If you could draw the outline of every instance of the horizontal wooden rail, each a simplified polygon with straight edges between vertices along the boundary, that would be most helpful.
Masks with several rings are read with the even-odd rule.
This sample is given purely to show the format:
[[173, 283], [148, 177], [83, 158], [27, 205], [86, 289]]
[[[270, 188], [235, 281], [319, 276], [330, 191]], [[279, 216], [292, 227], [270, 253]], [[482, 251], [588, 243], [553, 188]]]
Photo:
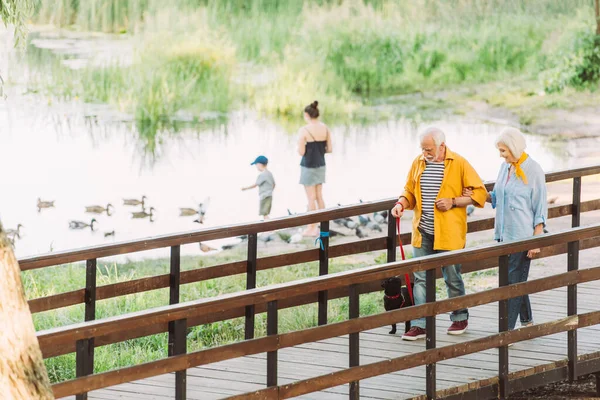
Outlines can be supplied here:
[[[183, 233], [173, 234], [118, 243], [28, 257], [19, 260], [19, 265], [23, 271], [63, 264], [124, 254], [172, 246], [233, 237], [246, 234], [263, 232], [309, 224], [384, 210], [392, 208], [396, 198], [363, 203], [301, 214], [297, 216], [291, 216], [272, 219], [268, 221], [231, 225], [213, 228], [209, 228]], [[546, 182], [552, 182], [579, 177], [600, 174], [600, 165], [553, 172], [546, 174]], [[494, 182], [486, 182], [488, 190], [493, 187]]]
[[[169, 287], [169, 274], [165, 274], [97, 287], [97, 300], [101, 300]], [[187, 284], [217, 278], [246, 273], [246, 261], [237, 261], [230, 263], [181, 272], [181, 284]], [[42, 312], [83, 303], [84, 299], [84, 289], [29, 300], [30, 309], [32, 313]], [[318, 260], [318, 249], [313, 249], [267, 257], [259, 258], [257, 262], [257, 270], [264, 270]], [[333, 258], [372, 251], [382, 250], [386, 248], [386, 237], [379, 237], [371, 239], [362, 240], [331, 246], [329, 256]], [[494, 224], [494, 218], [490, 218], [468, 222], [468, 233], [474, 233], [493, 228]], [[558, 205], [549, 208], [549, 219], [562, 217], [572, 214], [572, 204]], [[600, 199], [581, 202], [581, 212], [588, 212], [600, 209]], [[409, 244], [411, 240], [411, 233], [403, 233], [400, 238], [402, 243]], [[475, 270], [462, 269], [466, 272], [471, 272]]]
[[72, 343], [77, 340], [113, 334], [136, 327], [162, 324], [181, 319], [189, 319], [208, 314], [220, 313], [250, 305], [263, 304], [269, 302], [347, 286], [371, 282], [411, 271], [422, 271], [441, 267], [445, 265], [478, 261], [539, 247], [543, 247], [592, 238], [600, 236], [600, 223], [592, 226], [572, 229], [565, 232], [544, 235], [517, 242], [506, 242], [408, 260], [369, 267], [255, 289], [239, 293], [227, 294], [206, 299], [201, 299], [170, 306], [160, 307], [105, 319], [55, 328], [37, 333], [41, 347]]
[[[104, 336], [96, 337], [95, 342], [97, 347], [155, 334], [167, 332], [167, 323], [160, 323], [149, 326], [133, 327], [127, 330]], [[202, 315], [188, 320], [188, 328], [204, 324], [242, 317], [244, 316], [244, 307], [232, 309], [227, 311]], [[310, 293], [294, 297], [287, 298], [279, 301], [279, 308], [284, 309], [318, 302], [317, 293]], [[498, 263], [498, 257], [493, 257], [484, 260], [469, 262], [462, 265], [463, 273], [472, 272], [497, 267]], [[61, 345], [47, 346], [42, 342], [41, 347], [44, 357], [47, 358], [70, 353], [74, 351], [75, 343], [66, 343]], [[567, 253], [567, 243], [544, 248], [537, 259]], [[381, 280], [376, 280], [358, 285], [358, 293], [363, 294], [381, 291]], [[348, 298], [348, 287], [340, 287], [329, 291], [329, 299]], [[600, 236], [588, 239], [582, 240], [580, 249], [583, 250], [600, 246]], [[257, 315], [266, 312], [266, 303], [255, 305], [255, 311]], [[441, 278], [441, 270], [438, 270], [438, 278]]]

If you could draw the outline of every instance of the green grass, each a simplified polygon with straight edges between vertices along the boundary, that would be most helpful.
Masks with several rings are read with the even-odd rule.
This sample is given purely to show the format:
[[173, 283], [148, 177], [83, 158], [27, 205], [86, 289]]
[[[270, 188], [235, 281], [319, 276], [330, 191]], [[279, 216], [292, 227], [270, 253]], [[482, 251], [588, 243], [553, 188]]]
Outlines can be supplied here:
[[[159, 334], [97, 348], [95, 352], [95, 372], [105, 371], [159, 359], [167, 356], [167, 334]], [[79, 263], [24, 272], [22, 276], [27, 298], [36, 298], [78, 289], [85, 287], [85, 266]], [[188, 350], [191, 351], [244, 340], [244, 324], [243, 317], [194, 327], [188, 329]], [[169, 263], [168, 258], [118, 264], [99, 262], [97, 273], [98, 285], [102, 285], [168, 273]], [[168, 304], [168, 288], [99, 301], [96, 310], [96, 318], [102, 318], [129, 313]], [[181, 289], [181, 302], [241, 291], [245, 289], [245, 275], [238, 275], [183, 285]], [[257, 287], [309, 277], [318, 276], [318, 263], [314, 262], [257, 272]], [[34, 314], [34, 324], [37, 331], [83, 322], [83, 304], [56, 310]], [[279, 332], [287, 332], [316, 326], [318, 317], [316, 304], [281, 310], [279, 318]], [[75, 358], [72, 354], [47, 359], [45, 362], [51, 381], [56, 382], [75, 377]], [[183, 270], [195, 269], [245, 258], [245, 252], [241, 250], [211, 257], [182, 257], [181, 264]], [[373, 257], [361, 262], [349, 258], [331, 261], [330, 273], [366, 266], [374, 263], [378, 253], [374, 253]], [[381, 293], [361, 295], [361, 315], [368, 315], [383, 310]], [[329, 301], [329, 322], [346, 320], [348, 313], [347, 299]], [[256, 321], [256, 337], [264, 336], [266, 332], [265, 315], [258, 315]]]
[[[127, 33], [136, 42], [136, 56], [132, 66], [91, 67], [73, 76], [72, 72], [52, 73], [54, 93], [110, 103], [134, 115], [140, 130], [151, 136], [164, 129], [171, 129], [175, 115], [183, 111], [200, 120], [203, 112], [248, 108], [273, 116], [298, 120], [303, 106], [316, 99], [320, 101], [324, 114], [331, 118], [361, 115], [373, 97], [440, 89], [485, 82], [499, 81], [519, 76], [534, 80], [561, 67], [563, 58], [579, 50], [573, 38], [593, 29], [592, 1], [516, 0], [450, 0], [442, 2], [430, 0], [401, 1], [379, 0], [178, 0], [171, 2], [151, 0], [40, 0], [34, 18], [35, 23], [50, 23], [76, 30]], [[252, 76], [252, 71], [265, 71], [266, 82], [256, 84], [249, 79], [235, 80], [236, 76]]]
[[[102, 372], [151, 361], [167, 357], [168, 335], [164, 333], [95, 348], [95, 373]], [[85, 286], [85, 264], [78, 263], [23, 272], [22, 279], [28, 299], [37, 298], [79, 289]], [[187, 332], [188, 352], [244, 340], [244, 318], [237, 318], [189, 328]], [[99, 261], [97, 269], [98, 286], [169, 273], [169, 259], [154, 259], [136, 262], [112, 263]], [[99, 301], [96, 306], [96, 315], [98, 319], [135, 312], [168, 304], [168, 290], [166, 288]], [[245, 287], [245, 275], [232, 276], [194, 283], [181, 286], [181, 302], [217, 296], [222, 294], [243, 291]], [[257, 287], [318, 276], [318, 262], [312, 262], [257, 272]], [[319, 308], [315, 304], [280, 310], [279, 315], [279, 332], [283, 333], [317, 326]], [[84, 317], [84, 305], [77, 305], [56, 310], [34, 314], [33, 319], [36, 331], [82, 322]], [[181, 270], [195, 269], [245, 259], [245, 248], [221, 254], [204, 257], [181, 257]], [[357, 257], [351, 256], [330, 260], [330, 273], [338, 272], [386, 262], [385, 252], [379, 251]], [[52, 383], [75, 378], [75, 358], [73, 353], [44, 360]], [[360, 299], [360, 316], [383, 312], [383, 304], [381, 291], [362, 295]], [[329, 300], [328, 309], [329, 322], [339, 322], [348, 319], [348, 298]], [[262, 314], [256, 317], [255, 337], [263, 337], [266, 333], [266, 315]], [[446, 298], [446, 290], [443, 281], [439, 280], [437, 284], [438, 299]], [[464, 277], [467, 288], [476, 287], [478, 275]]]

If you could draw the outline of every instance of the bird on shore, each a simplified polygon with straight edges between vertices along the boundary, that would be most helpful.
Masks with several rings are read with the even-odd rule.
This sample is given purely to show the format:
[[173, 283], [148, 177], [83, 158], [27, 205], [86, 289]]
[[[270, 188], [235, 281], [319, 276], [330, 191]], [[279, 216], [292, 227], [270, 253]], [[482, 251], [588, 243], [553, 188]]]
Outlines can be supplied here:
[[387, 222], [387, 211], [384, 211], [380, 212], [374, 212], [373, 215], [373, 220], [379, 224], [382, 224]]
[[105, 239], [106, 237], [113, 236], [115, 235], [115, 231], [113, 230], [114, 231], [106, 232], [104, 234]]
[[199, 246], [202, 252], [205, 252], [216, 251], [217, 249], [210, 246], [204, 243], [200, 242], [199, 241]]
[[275, 239], [273, 234], [264, 234], [258, 236], [258, 240], [259, 240], [265, 243], [266, 244], [269, 242], [274, 240]]
[[355, 231], [356, 236], [357, 236], [362, 239], [368, 236], [368, 234], [365, 230], [360, 227], [357, 227]]
[[101, 214], [105, 212], [109, 216], [112, 214], [110, 210], [114, 208], [112, 204], [108, 203], [106, 207], [98, 206], [100, 205], [86, 206], [85, 208], [85, 212], [88, 213]]
[[132, 206], [136, 206], [141, 205], [143, 209], [147, 198], [144, 194], [141, 199], [142, 200], [134, 199], [123, 199], [123, 204], [125, 205]]
[[39, 198], [37, 199], [37, 204], [38, 212], [40, 212], [42, 208], [43, 209], [51, 208], [55, 207], [54, 203], [56, 202], [54, 201], [44, 201]]
[[382, 232], [382, 230], [381, 226], [377, 223], [373, 221], [369, 221], [366, 226], [368, 228], [374, 231]]
[[210, 197], [208, 197], [204, 199], [202, 203], [199, 204], [199, 214], [203, 216], [206, 214], [208, 207], [210, 203]]
[[475, 211], [475, 207], [472, 205], [468, 205], [466, 208], [466, 212], [467, 216], [471, 216], [474, 212]]
[[15, 237], [19, 239], [21, 238], [21, 228], [25, 228], [24, 227], [22, 224], [18, 224], [16, 229], [7, 229], [5, 232], [6, 236], [13, 238], [13, 241]]
[[137, 219], [145, 218], [150, 217], [150, 219], [151, 221], [155, 211], [154, 207], [150, 207], [149, 211], [147, 212], [144, 210], [137, 212], [132, 212], [132, 218]]
[[360, 225], [365, 226], [370, 222], [370, 218], [367, 216], [359, 215], [358, 217]]
[[290, 239], [292, 235], [290, 233], [286, 232], [276, 231], [277, 235], [279, 236], [281, 240], [285, 242], [289, 242]]
[[85, 222], [76, 220], [71, 220], [69, 223], [69, 228], [72, 229], [84, 229], [89, 227], [93, 232], [94, 228], [94, 224], [98, 221], [94, 218], [93, 217], [91, 221], [89, 224]]
[[287, 242], [290, 244], [300, 243], [303, 239], [303, 237], [302, 232], [298, 232], [291, 235], [291, 236]]
[[343, 236], [347, 236], [347, 235], [337, 231], [329, 229], [329, 236], [332, 237]]

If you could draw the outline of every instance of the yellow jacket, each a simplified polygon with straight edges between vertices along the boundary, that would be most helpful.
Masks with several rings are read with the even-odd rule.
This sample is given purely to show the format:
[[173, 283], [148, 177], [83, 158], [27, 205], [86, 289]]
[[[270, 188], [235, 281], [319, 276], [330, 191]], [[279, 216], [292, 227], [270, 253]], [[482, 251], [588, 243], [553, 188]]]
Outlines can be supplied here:
[[[472, 199], [475, 206], [483, 208], [487, 197], [487, 191], [476, 171], [463, 157], [446, 148], [444, 177], [438, 195], [436, 199], [461, 197], [464, 187], [473, 187]], [[434, 208], [434, 250], [455, 250], [464, 248], [466, 242], [467, 224], [466, 207], [456, 207], [445, 212]], [[421, 247], [422, 237], [418, 229], [422, 211], [422, 203], [420, 179], [426, 165], [424, 157], [420, 155], [413, 162], [407, 178], [405, 189], [401, 197], [405, 197], [409, 204], [408, 209], [414, 210], [412, 239], [411, 243], [413, 247]]]

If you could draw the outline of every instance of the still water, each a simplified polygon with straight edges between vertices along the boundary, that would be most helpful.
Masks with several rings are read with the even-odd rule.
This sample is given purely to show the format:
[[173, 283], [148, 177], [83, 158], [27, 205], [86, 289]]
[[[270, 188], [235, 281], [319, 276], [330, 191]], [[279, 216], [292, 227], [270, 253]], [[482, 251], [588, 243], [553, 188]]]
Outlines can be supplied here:
[[[235, 112], [204, 125], [190, 126], [172, 134], [166, 134], [150, 146], [137, 132], [129, 117], [118, 114], [108, 106], [83, 104], [77, 101], [62, 102], [25, 91], [22, 86], [6, 87], [8, 98], [0, 100], [0, 158], [3, 164], [2, 191], [0, 198], [0, 217], [6, 229], [23, 224], [22, 237], [15, 245], [18, 257], [198, 229], [193, 217], [179, 217], [179, 207], [194, 207], [208, 197], [210, 202], [203, 227], [207, 227], [258, 220], [258, 197], [256, 191], [241, 192], [240, 188], [254, 182], [258, 171], [249, 163], [259, 154], [267, 156], [276, 181], [272, 217], [287, 215], [287, 209], [302, 213], [305, 209], [304, 188], [298, 184], [300, 157], [296, 154], [296, 133], [251, 112]], [[327, 182], [323, 188], [327, 206], [398, 196], [411, 162], [418, 153], [417, 132], [426, 125], [401, 118], [372, 124], [352, 123], [331, 126], [334, 152], [327, 156]], [[494, 146], [494, 139], [503, 126], [468, 120], [452, 119], [432, 122], [445, 130], [449, 147], [466, 157], [485, 180], [494, 179], [501, 161]], [[574, 157], [542, 136], [529, 136], [528, 151], [547, 171], [589, 164], [589, 159]], [[156, 209], [152, 222], [147, 219], [132, 219], [132, 212], [139, 209], [123, 205], [123, 198], [140, 198], [147, 195], [147, 206]], [[116, 206], [112, 216], [85, 214], [85, 206], [108, 204]], [[69, 220], [89, 221], [94, 217], [98, 222], [95, 230], [69, 230]], [[37, 212], [36, 203], [38, 198], [55, 201], [55, 207]], [[199, 253], [198, 245], [184, 247], [184, 254]], [[144, 252], [144, 256], [166, 255], [166, 251]], [[113, 231], [115, 236], [105, 237], [104, 233]]]

